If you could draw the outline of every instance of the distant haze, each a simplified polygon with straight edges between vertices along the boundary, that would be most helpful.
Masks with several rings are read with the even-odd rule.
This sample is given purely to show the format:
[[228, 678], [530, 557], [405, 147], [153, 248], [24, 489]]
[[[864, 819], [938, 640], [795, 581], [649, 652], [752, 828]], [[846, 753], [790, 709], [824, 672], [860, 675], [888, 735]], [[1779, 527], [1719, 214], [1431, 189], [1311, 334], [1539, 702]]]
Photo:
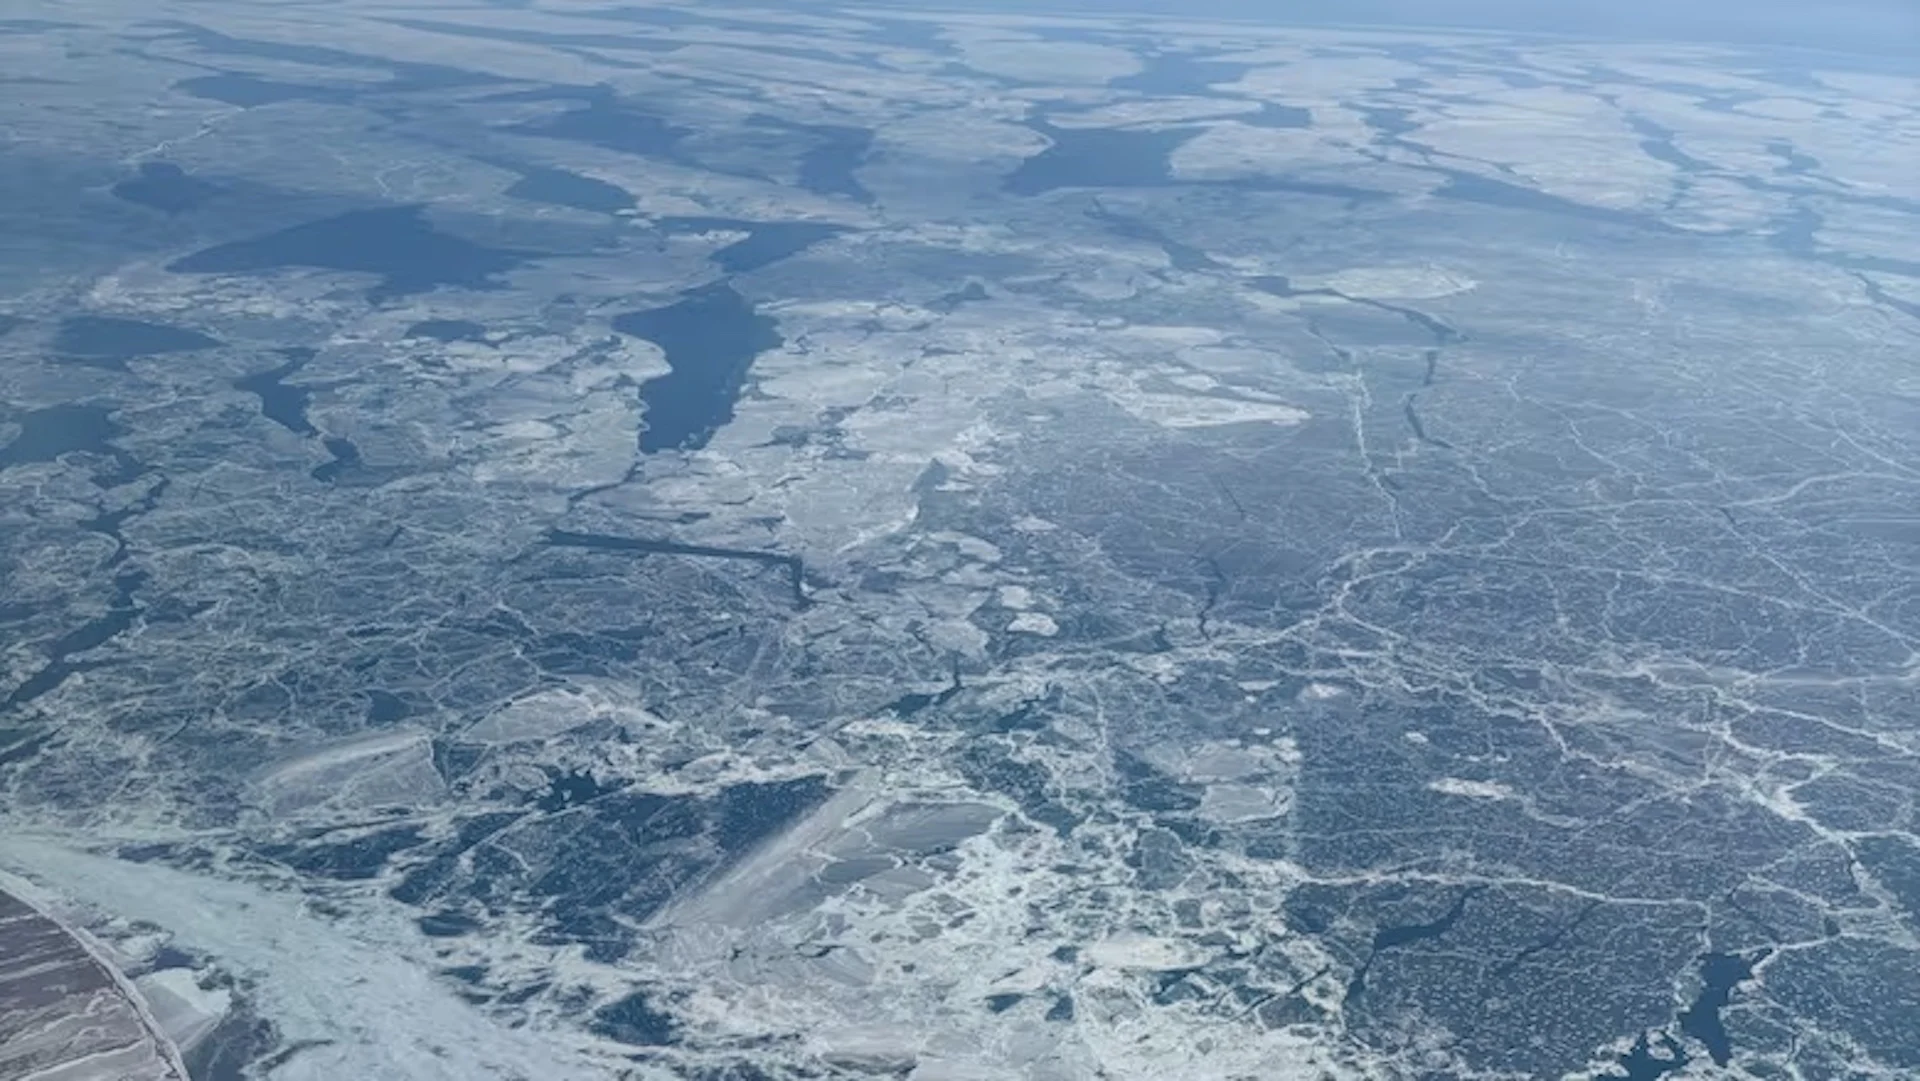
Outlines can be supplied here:
[[1029, 14], [1055, 12], [1220, 17], [1282, 23], [1345, 25], [1419, 25], [1468, 29], [1781, 46], [1877, 54], [1899, 60], [1906, 69], [1920, 71], [1920, 0], [1495, 0], [953, 0], [934, 3], [890, 6], [978, 8]]

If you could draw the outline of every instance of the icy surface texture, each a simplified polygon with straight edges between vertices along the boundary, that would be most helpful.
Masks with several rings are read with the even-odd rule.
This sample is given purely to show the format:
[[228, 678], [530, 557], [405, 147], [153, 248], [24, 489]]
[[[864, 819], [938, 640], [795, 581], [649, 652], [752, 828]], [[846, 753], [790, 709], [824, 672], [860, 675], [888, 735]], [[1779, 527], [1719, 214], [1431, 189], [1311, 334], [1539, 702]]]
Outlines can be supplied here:
[[864, 1078], [1021, 1081], [1915, 1077], [1920, 1045], [1920, 93], [1911, 74], [1833, 54], [1475, 34], [793, 5], [15, 0], [0, 43], [0, 865], [82, 908], [199, 1078]]

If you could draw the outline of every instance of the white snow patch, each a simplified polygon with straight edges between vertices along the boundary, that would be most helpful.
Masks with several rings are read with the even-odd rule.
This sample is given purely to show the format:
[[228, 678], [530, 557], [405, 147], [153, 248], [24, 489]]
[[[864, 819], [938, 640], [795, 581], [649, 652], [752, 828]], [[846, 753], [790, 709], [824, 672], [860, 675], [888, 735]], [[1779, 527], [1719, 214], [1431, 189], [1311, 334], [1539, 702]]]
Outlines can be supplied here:
[[1383, 299], [1422, 300], [1443, 297], [1473, 290], [1479, 283], [1470, 277], [1432, 264], [1415, 266], [1390, 266], [1354, 268], [1321, 277], [1296, 277], [1293, 284], [1301, 288], [1331, 288], [1347, 295]]
[[167, 968], [141, 976], [133, 981], [165, 1035], [184, 1051], [189, 1050], [217, 1026], [224, 1018], [231, 1004], [231, 993], [223, 988], [202, 989], [194, 971], [186, 968]]
[[1009, 622], [1008, 631], [1012, 633], [1023, 633], [1049, 637], [1057, 635], [1059, 630], [1057, 623], [1050, 617], [1042, 613], [1030, 612], [1022, 612]]
[[1516, 798], [1516, 794], [1506, 786], [1495, 782], [1477, 781], [1454, 778], [1442, 778], [1428, 783], [1427, 788], [1438, 793], [1476, 799], [1502, 800]]
[[1090, 946], [1086, 954], [1089, 961], [1101, 967], [1128, 970], [1161, 971], [1196, 967], [1206, 961], [1206, 954], [1197, 947], [1176, 939], [1138, 934], [1121, 934]]
[[273, 1081], [476, 1081], [518, 1079], [602, 1078], [609, 1074], [526, 1030], [505, 1029], [456, 997], [409, 955], [422, 946], [409, 927], [371, 922], [335, 923], [311, 915], [299, 897], [273, 892], [251, 884], [196, 876], [157, 864], [122, 862], [22, 836], [0, 836], [0, 859], [44, 885], [124, 918], [147, 921], [173, 932], [180, 943], [212, 957], [248, 980], [261, 1015], [276, 1025], [284, 1042], [310, 1044], [265, 1075]]
[[275, 817], [324, 805], [347, 810], [378, 806], [417, 806], [438, 801], [445, 793], [444, 781], [434, 767], [429, 736], [423, 731], [404, 730], [338, 743], [281, 763], [256, 779], [253, 789], [260, 806]]
[[1141, 420], [1175, 429], [1211, 427], [1250, 423], [1297, 424], [1310, 417], [1307, 412], [1287, 404], [1200, 395], [1178, 395], [1138, 392], [1113, 396], [1116, 404]]
[[554, 688], [538, 691], [516, 700], [475, 723], [461, 735], [464, 740], [478, 743], [499, 744], [545, 740], [595, 721], [612, 720], [631, 730], [657, 729], [665, 724], [661, 719], [643, 708], [620, 701], [600, 688]]
[[1275, 818], [1285, 814], [1290, 807], [1292, 797], [1290, 791], [1276, 787], [1233, 784], [1210, 785], [1204, 792], [1197, 811], [1200, 817], [1217, 823], [1228, 824]]

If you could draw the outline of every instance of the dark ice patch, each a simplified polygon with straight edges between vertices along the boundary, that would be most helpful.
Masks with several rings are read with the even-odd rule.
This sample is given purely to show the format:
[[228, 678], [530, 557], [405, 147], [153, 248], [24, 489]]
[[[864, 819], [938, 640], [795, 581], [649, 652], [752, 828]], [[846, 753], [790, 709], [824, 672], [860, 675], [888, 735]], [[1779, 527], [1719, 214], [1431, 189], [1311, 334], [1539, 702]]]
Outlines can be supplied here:
[[1035, 196], [1062, 189], [1136, 188], [1174, 186], [1224, 188], [1240, 191], [1285, 193], [1337, 199], [1352, 203], [1371, 203], [1393, 198], [1390, 192], [1333, 182], [1253, 175], [1208, 179], [1180, 179], [1171, 172], [1171, 154], [1203, 130], [1193, 127], [1154, 130], [1086, 129], [1062, 129], [1039, 123], [1036, 127], [1052, 141], [1048, 148], [1026, 159], [1002, 181], [1002, 190], [1017, 196]]
[[1639, 148], [1650, 157], [1673, 167], [1679, 172], [1696, 174], [1712, 172], [1714, 168], [1711, 164], [1687, 154], [1676, 146], [1674, 140], [1676, 132], [1642, 116], [1629, 113], [1625, 118], [1630, 127], [1642, 137]]
[[873, 130], [851, 126], [806, 124], [761, 114], [747, 118], [748, 125], [789, 131], [806, 138], [810, 144], [801, 152], [796, 180], [799, 187], [815, 194], [846, 197], [861, 203], [871, 203], [874, 196], [857, 180], [856, 171], [865, 162], [874, 138]]
[[1825, 168], [1819, 159], [1806, 154], [1786, 140], [1772, 140], [1765, 147], [1769, 154], [1780, 159], [1782, 164], [1776, 171], [1792, 175], [1798, 176], [1817, 175]]
[[1166, 813], [1191, 811], [1200, 805], [1201, 797], [1195, 786], [1182, 784], [1162, 773], [1143, 760], [1125, 751], [1117, 751], [1113, 758], [1122, 797], [1129, 805], [1142, 810]]
[[1713, 1063], [1724, 1067], [1730, 1063], [1732, 1052], [1731, 1040], [1720, 1013], [1729, 1004], [1734, 986], [1752, 979], [1754, 966], [1772, 952], [1764, 950], [1751, 957], [1720, 953], [1708, 953], [1699, 959], [1699, 970], [1702, 986], [1691, 1005], [1677, 1017], [1680, 1031], [1705, 1046]]
[[358, 92], [345, 88], [283, 82], [234, 73], [224, 73], [215, 75], [190, 77], [176, 82], [172, 87], [192, 96], [242, 108], [253, 108], [293, 101], [302, 101], [326, 104], [348, 104], [358, 96]]
[[739, 784], [723, 789], [717, 800], [715, 837], [722, 851], [729, 857], [736, 857], [760, 841], [797, 820], [825, 800], [831, 789], [825, 777], [809, 776], [785, 781]]
[[1087, 217], [1102, 224], [1119, 236], [1152, 244], [1162, 249], [1174, 269], [1189, 272], [1219, 270], [1222, 266], [1200, 249], [1179, 241], [1147, 223], [1110, 212], [1103, 206], [1097, 204], [1087, 212]]
[[172, 262], [167, 269], [177, 273], [212, 274], [245, 274], [295, 267], [304, 267], [375, 274], [383, 279], [369, 294], [374, 300], [421, 292], [440, 285], [484, 289], [495, 287], [494, 276], [526, 263], [533, 253], [486, 247], [436, 228], [424, 218], [420, 204], [349, 212], [250, 239], [210, 247]]
[[234, 37], [194, 24], [181, 21], [164, 21], [153, 25], [171, 37], [189, 42], [204, 52], [220, 55], [244, 56], [310, 66], [390, 72], [391, 78], [381, 89], [392, 91], [414, 91], [496, 84], [507, 80], [500, 76], [441, 65], [407, 61], [321, 46]]
[[610, 91], [596, 94], [584, 105], [553, 116], [508, 126], [503, 129], [507, 132], [582, 143], [629, 155], [670, 159], [677, 159], [680, 143], [694, 132], [690, 129], [675, 125], [658, 116], [621, 105]]
[[323, 440], [323, 445], [331, 456], [331, 460], [310, 470], [310, 477], [323, 483], [335, 483], [349, 473], [360, 467], [361, 459], [357, 446], [350, 440], [339, 437], [328, 437]]
[[1412, 110], [1404, 108], [1377, 106], [1352, 105], [1361, 115], [1366, 125], [1388, 141], [1395, 141], [1401, 136], [1420, 129], [1422, 124], [1414, 119]]
[[1030, 821], [1051, 827], [1064, 836], [1080, 825], [1081, 818], [1054, 798], [1051, 791], [1055, 786], [1052, 774], [1043, 763], [1014, 758], [1009, 745], [999, 740], [977, 739], [967, 742], [957, 762], [960, 773], [972, 786], [983, 792], [997, 792], [1011, 797]]
[[74, 316], [63, 320], [54, 338], [53, 349], [57, 354], [86, 365], [124, 371], [126, 361], [138, 357], [204, 350], [222, 346], [220, 341], [199, 332], [168, 325], [126, 318], [95, 316]]
[[455, 911], [441, 911], [420, 917], [417, 924], [422, 934], [431, 937], [458, 937], [472, 932], [481, 926], [480, 922], [469, 915]]
[[1135, 870], [1139, 884], [1145, 889], [1154, 890], [1170, 889], [1180, 884], [1193, 869], [1194, 861], [1187, 853], [1183, 842], [1174, 834], [1165, 830], [1149, 828], [1141, 831], [1127, 858], [1127, 864]]
[[714, 231], [747, 232], [747, 236], [715, 251], [710, 258], [729, 274], [746, 273], [798, 254], [817, 243], [846, 231], [843, 226], [812, 222], [757, 222], [733, 219], [702, 217], [670, 217], [661, 219], [660, 226], [671, 234], [705, 233]]
[[536, 805], [540, 810], [552, 813], [583, 804], [599, 797], [618, 790], [618, 786], [603, 786], [589, 774], [577, 772], [564, 773], [550, 776], [548, 790], [536, 800]]
[[639, 395], [645, 407], [645, 427], [639, 439], [640, 452], [650, 454], [667, 449], [701, 449], [721, 427], [733, 420], [733, 408], [754, 358], [785, 343], [773, 319], [757, 314], [752, 305], [728, 284], [718, 283], [696, 289], [668, 307], [622, 314], [611, 323], [617, 332], [652, 342], [662, 349], [671, 372], [643, 383]]
[[572, 208], [592, 213], [617, 214], [635, 207], [634, 197], [625, 189], [597, 179], [560, 169], [543, 167], [522, 167], [520, 179], [504, 191], [507, 196], [526, 201]]
[[1309, 1024], [1323, 1022], [1326, 1016], [1324, 1012], [1299, 993], [1290, 993], [1270, 998], [1255, 1009], [1255, 1015], [1266, 1029], [1277, 1029], [1299, 1024]]
[[1876, 834], [1857, 838], [1850, 845], [1856, 858], [1906, 911], [1910, 924], [1920, 928], [1920, 846], [1907, 836]]
[[902, 717], [910, 717], [933, 705], [941, 704], [950, 699], [958, 688], [950, 688], [937, 692], [912, 692], [902, 695], [881, 708], [895, 713]]
[[557, 913], [594, 909], [618, 901], [622, 912], [642, 919], [668, 900], [679, 885], [695, 877], [709, 865], [710, 857], [702, 857], [695, 848], [679, 843], [705, 837], [709, 827], [697, 797], [615, 792], [571, 814], [567, 828], [547, 830], [552, 839], [543, 868], [529, 886], [533, 893], [555, 899]]
[[594, 1013], [590, 1027], [596, 1034], [627, 1044], [641, 1046], [669, 1046], [675, 1041], [678, 1025], [671, 1016], [653, 1008], [647, 994], [637, 991], [617, 1001], [601, 1008]]
[[799, 186], [815, 194], [830, 196], [843, 196], [864, 204], [872, 204], [874, 196], [858, 180], [856, 171], [865, 161], [874, 137], [873, 132], [865, 128], [814, 128], [823, 141], [803, 154], [797, 179]]
[[1004, 190], [1018, 196], [1034, 196], [1064, 188], [1110, 188], [1156, 186], [1172, 183], [1169, 155], [1201, 132], [1199, 128], [1175, 128], [1150, 131], [1101, 128], [1065, 129], [1042, 125], [1041, 130], [1050, 139], [1050, 146], [1025, 160], [1003, 181]]
[[657, 51], [667, 51], [681, 47], [681, 43], [640, 37], [630, 34], [542, 31], [513, 27], [492, 27], [467, 23], [454, 23], [435, 20], [389, 17], [378, 21], [410, 29], [482, 40], [489, 40], [567, 48], [591, 48]]
[[56, 689], [72, 675], [89, 666], [72, 658], [76, 655], [96, 649], [114, 640], [131, 628], [141, 611], [134, 597], [145, 584], [147, 575], [140, 571], [127, 571], [115, 576], [113, 595], [106, 610], [58, 638], [46, 648], [46, 663], [15, 688], [0, 705], [0, 711], [26, 704]]
[[308, 350], [289, 350], [282, 353], [290, 358], [279, 367], [241, 377], [232, 383], [236, 389], [253, 394], [260, 399], [262, 416], [297, 434], [309, 436], [317, 433], [305, 415], [312, 394], [307, 388], [282, 382], [286, 377], [295, 373], [311, 359], [312, 353]]
[[263, 1075], [265, 1071], [256, 1072], [257, 1068], [276, 1059], [284, 1059], [289, 1051], [304, 1046], [300, 1044], [283, 1047], [280, 1035], [271, 1023], [255, 1016], [243, 998], [213, 1030], [182, 1051], [182, 1061], [194, 1081], [241, 1081]]
[[[1765, 1000], [1788, 1011], [1798, 1032], [1843, 1031], [1849, 1035], [1848, 1043], [1882, 1063], [1892, 1076], [1920, 1077], [1920, 1036], [1912, 1022], [1920, 1013], [1920, 952], [1886, 937], [1871, 935], [1837, 935], [1822, 944], [1801, 943], [1775, 957], [1767, 972]], [[1832, 1067], [1818, 1076], [1846, 1077], [1846, 1071]]]
[[178, 858], [183, 850], [178, 846], [162, 843], [123, 845], [114, 850], [114, 857], [121, 860], [135, 863], [162, 862]]
[[66, 29], [82, 29], [81, 24], [31, 18], [11, 18], [0, 20], [0, 33], [24, 35], [31, 35]]
[[194, 209], [221, 191], [218, 186], [190, 176], [178, 165], [168, 162], [146, 162], [141, 165], [138, 174], [113, 186], [111, 193], [122, 200], [172, 214]]
[[1260, 111], [1249, 116], [1237, 117], [1241, 122], [1256, 127], [1274, 129], [1304, 129], [1312, 126], [1312, 114], [1309, 109], [1271, 102], [1263, 102]]
[[641, 653], [641, 644], [631, 637], [618, 633], [592, 633], [558, 632], [537, 636], [526, 649], [527, 658], [546, 672], [558, 675], [586, 675], [607, 678], [614, 676], [617, 665], [637, 660]]
[[44, 732], [33, 732], [18, 728], [0, 727], [0, 767], [8, 767], [29, 761], [45, 750], [55, 745], [52, 734]]
[[104, 406], [64, 403], [26, 412], [10, 419], [22, 430], [15, 438], [0, 449], [0, 469], [27, 463], [51, 462], [68, 453], [83, 452], [108, 456], [114, 451], [109, 442], [123, 431], [112, 419], [112, 410]]
[[1014, 709], [994, 716], [987, 724], [987, 730], [1002, 734], [1024, 731], [1039, 731], [1045, 729], [1049, 724], [1039, 702], [1026, 702]]
[[1662, 1053], [1656, 1053], [1648, 1036], [1643, 1034], [1628, 1051], [1617, 1058], [1617, 1065], [1625, 1072], [1609, 1075], [1616, 1081], [1656, 1081], [1669, 1074], [1676, 1073], [1687, 1065], [1688, 1057], [1678, 1043], [1663, 1033], [1659, 1039]]
[[1433, 193], [1435, 197], [1644, 230], [1671, 232], [1672, 228], [1653, 216], [1583, 203], [1521, 185], [1456, 170], [1443, 170], [1448, 178], [1446, 183]]
[[420, 905], [449, 894], [459, 885], [462, 872], [461, 855], [521, 818], [520, 812], [493, 812], [476, 816], [462, 823], [451, 843], [443, 841], [430, 859], [407, 870], [399, 882], [389, 892], [389, 896], [405, 904]]
[[370, 879], [379, 875], [393, 855], [422, 845], [421, 830], [415, 826], [405, 826], [387, 830], [371, 832], [345, 841], [268, 846], [260, 854], [304, 873], [335, 880], [354, 881]]
[[1434, 919], [1420, 922], [1398, 924], [1379, 927], [1372, 936], [1369, 955], [1350, 979], [1346, 992], [1347, 1002], [1355, 1001], [1366, 989], [1367, 977], [1382, 953], [1407, 947], [1416, 942], [1437, 939], [1445, 935], [1455, 927], [1464, 913], [1471, 898], [1478, 892], [1477, 888], [1469, 888], [1460, 891], [1447, 910]]
[[1233, 62], [1204, 58], [1189, 53], [1161, 52], [1141, 56], [1142, 68], [1139, 72], [1112, 80], [1108, 85], [1114, 89], [1136, 91], [1157, 97], [1179, 97], [1192, 96], [1213, 98], [1220, 95], [1212, 89], [1215, 84], [1238, 81], [1252, 65], [1245, 62]]
[[1404, 946], [1414, 942], [1439, 938], [1455, 926], [1475, 891], [1469, 888], [1461, 892], [1447, 911], [1435, 920], [1418, 923], [1382, 927], [1375, 932], [1372, 941], [1372, 947], [1376, 952]]
[[164, 946], [159, 949], [147, 960], [146, 965], [149, 971], [159, 971], [175, 968], [195, 968], [201, 963], [200, 959], [182, 950], [172, 946]]
[[389, 725], [412, 715], [414, 711], [407, 701], [400, 696], [381, 690], [371, 690], [367, 692], [368, 702], [366, 718], [369, 725]]
[[624, 5], [598, 9], [592, 12], [594, 18], [635, 22], [671, 29], [709, 28], [744, 23], [759, 29], [764, 26], [748, 8], [732, 13], [722, 5], [713, 5], [695, 15], [694, 9], [648, 5]]

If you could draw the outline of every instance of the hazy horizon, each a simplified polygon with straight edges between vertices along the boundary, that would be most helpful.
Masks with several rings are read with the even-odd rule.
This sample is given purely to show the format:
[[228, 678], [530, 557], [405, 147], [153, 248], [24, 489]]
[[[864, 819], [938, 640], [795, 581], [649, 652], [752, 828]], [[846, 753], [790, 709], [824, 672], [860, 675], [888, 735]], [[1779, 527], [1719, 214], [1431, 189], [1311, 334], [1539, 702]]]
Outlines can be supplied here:
[[1251, 0], [1041, 0], [1037, 3], [1009, 0], [942, 0], [931, 5], [882, 1], [880, 7], [916, 7], [928, 10], [978, 9], [1005, 13], [1138, 14], [1159, 17], [1178, 16], [1337, 26], [1381, 25], [1435, 27], [1494, 32], [1568, 35], [1847, 52], [1900, 61], [1905, 69], [1920, 72], [1920, 5], [1894, 0], [1842, 0], [1814, 5], [1765, 0], [1739, 4], [1672, 4], [1638, 0], [1616, 3], [1535, 4], [1517, 0], [1316, 0], [1278, 5]]

